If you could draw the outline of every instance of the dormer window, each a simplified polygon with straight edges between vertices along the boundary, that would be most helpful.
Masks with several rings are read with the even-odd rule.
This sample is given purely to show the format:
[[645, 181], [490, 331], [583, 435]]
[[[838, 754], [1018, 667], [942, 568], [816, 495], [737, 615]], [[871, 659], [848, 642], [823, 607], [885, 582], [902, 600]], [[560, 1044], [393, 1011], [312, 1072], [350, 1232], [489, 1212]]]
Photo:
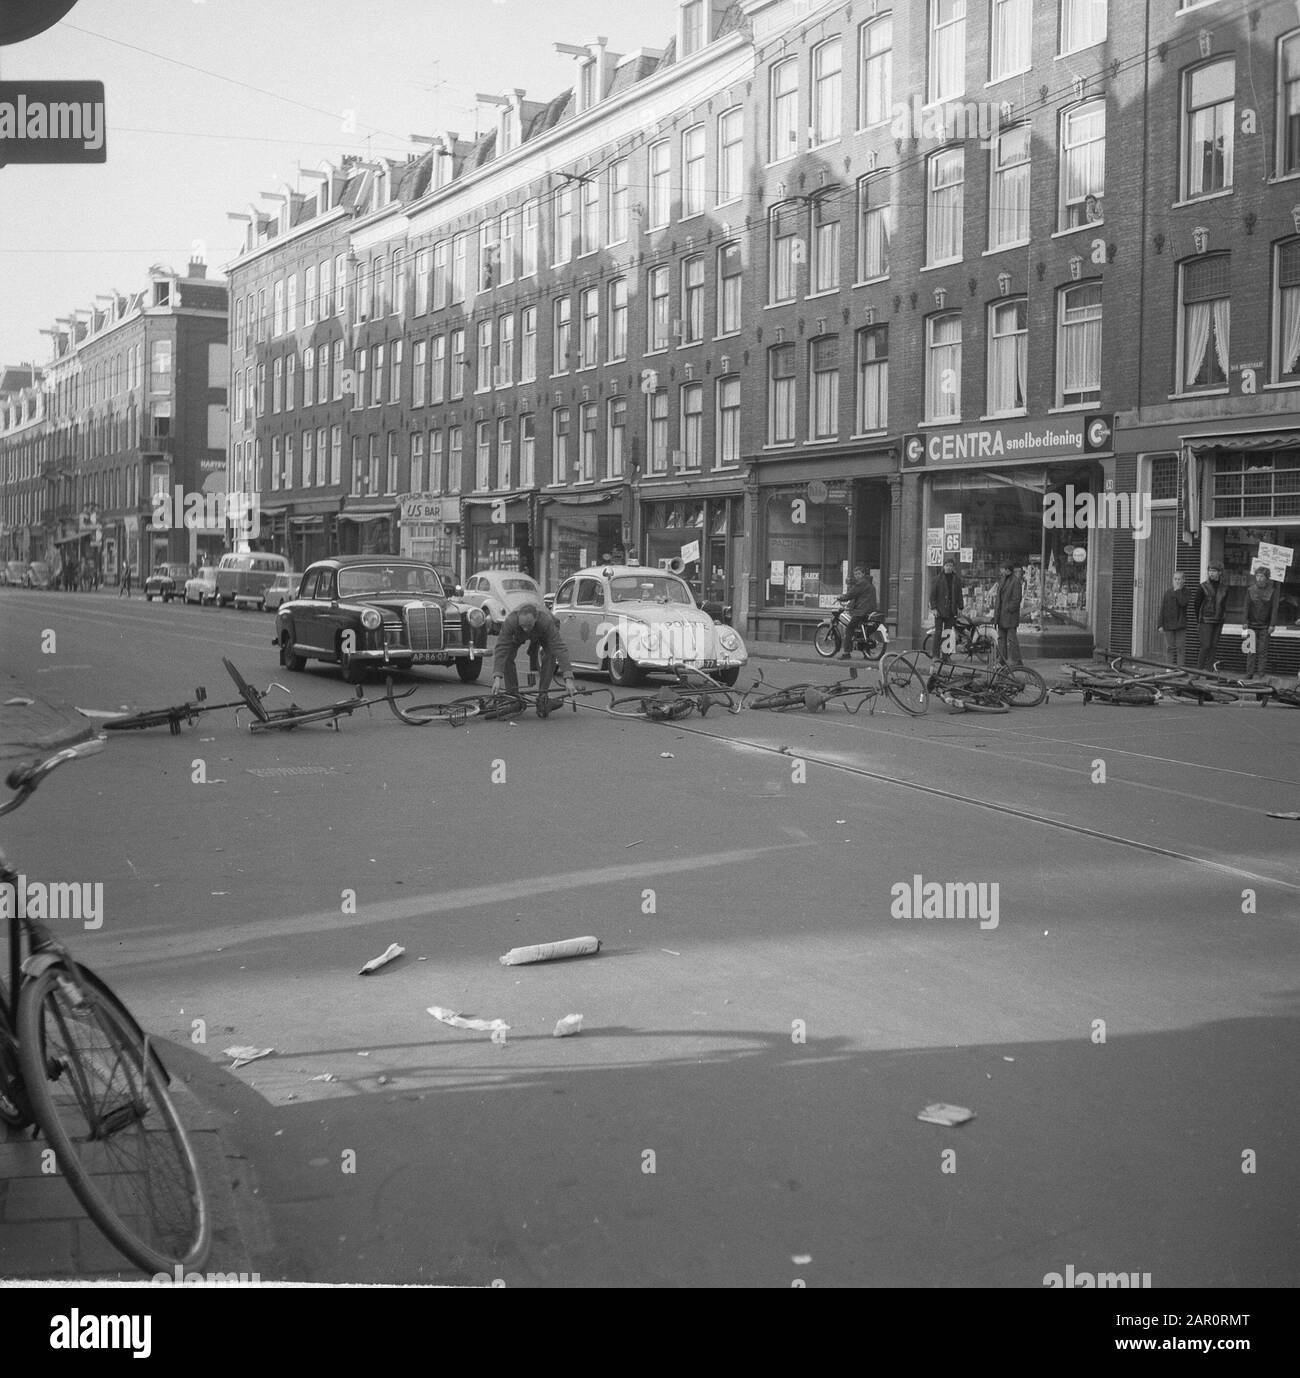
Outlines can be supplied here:
[[704, 26], [705, 8], [704, 0], [689, 0], [682, 5], [681, 18], [682, 29], [681, 52], [683, 57], [688, 57], [701, 49], [705, 42]]
[[513, 146], [512, 135], [512, 129], [513, 111], [508, 108], [502, 111], [499, 124], [497, 154], [502, 156], [510, 152]]
[[170, 306], [171, 294], [171, 281], [155, 281], [153, 285], [154, 289], [153, 296], [153, 306], [158, 307]]
[[582, 64], [580, 72], [580, 87], [579, 106], [580, 110], [586, 110], [596, 103], [597, 63], [593, 58]]

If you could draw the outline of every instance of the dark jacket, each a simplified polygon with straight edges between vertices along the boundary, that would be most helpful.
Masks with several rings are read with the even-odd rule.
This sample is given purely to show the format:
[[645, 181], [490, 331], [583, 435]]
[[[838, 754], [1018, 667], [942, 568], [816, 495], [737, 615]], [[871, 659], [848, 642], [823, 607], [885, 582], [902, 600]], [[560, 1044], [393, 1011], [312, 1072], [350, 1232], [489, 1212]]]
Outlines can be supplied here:
[[1225, 580], [1221, 577], [1217, 585], [1208, 579], [1199, 585], [1195, 595], [1193, 604], [1195, 620], [1203, 624], [1220, 624], [1224, 621], [1226, 606], [1229, 595], [1229, 588]]
[[537, 644], [552, 655], [561, 676], [572, 675], [572, 667], [568, 651], [554, 616], [544, 608], [537, 612], [535, 627], [530, 634], [521, 628], [517, 611], [510, 612], [503, 623], [496, 642], [493, 664], [493, 676], [503, 675], [507, 666], [514, 658], [521, 646]]
[[930, 607], [938, 617], [950, 622], [954, 620], [964, 605], [962, 580], [959, 574], [948, 575], [941, 572], [934, 580], [930, 594]]
[[874, 584], [867, 578], [861, 581], [851, 584], [842, 598], [852, 616], [864, 618], [877, 611], [878, 605]]
[[1245, 624], [1247, 628], [1260, 629], [1272, 627], [1276, 621], [1278, 589], [1276, 584], [1271, 581], [1262, 589], [1252, 582], [1246, 592]]
[[1000, 579], [995, 591], [994, 608], [994, 622], [999, 628], [1007, 630], [1018, 626], [1021, 618], [1021, 608], [1023, 596], [1023, 582], [1018, 572], [1013, 571]]
[[1171, 587], [1164, 595], [1162, 600], [1158, 625], [1158, 629], [1167, 632], [1185, 630], [1188, 622], [1187, 609], [1192, 597], [1191, 591], [1185, 588], [1175, 589]]

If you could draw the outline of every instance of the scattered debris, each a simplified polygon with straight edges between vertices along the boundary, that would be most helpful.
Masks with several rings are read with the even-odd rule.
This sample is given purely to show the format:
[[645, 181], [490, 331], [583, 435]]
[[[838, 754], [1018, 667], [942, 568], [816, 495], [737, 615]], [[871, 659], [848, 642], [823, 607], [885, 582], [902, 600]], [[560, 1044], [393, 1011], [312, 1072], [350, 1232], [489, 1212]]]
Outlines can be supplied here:
[[498, 959], [502, 965], [518, 965], [593, 954], [599, 952], [601, 941], [592, 935], [555, 942], [515, 948]]
[[500, 1019], [488, 1020], [464, 1017], [455, 1011], [432, 1005], [426, 1009], [432, 1016], [450, 1026], [467, 1030], [485, 1032], [507, 1031], [512, 1027]]
[[554, 1037], [563, 1037], [576, 1034], [581, 1031], [583, 1018], [582, 1014], [570, 1014], [558, 1020], [552, 1033]]
[[1288, 820], [1300, 820], [1300, 812], [1270, 812], [1266, 815], [1273, 818]]
[[403, 955], [407, 950], [394, 942], [379, 956], [367, 962], [360, 970], [359, 975], [368, 975]]
[[660, 949], [661, 951], [670, 955], [676, 956], [680, 956], [681, 952], [668, 949]]
[[968, 1109], [943, 1103], [936, 1103], [928, 1106], [916, 1116], [918, 1120], [950, 1127], [960, 1125], [976, 1117], [975, 1113]]
[[334, 1082], [339, 1079], [332, 1073], [327, 1072], [310, 1078], [314, 1082]]
[[391, 1079], [386, 1075], [380, 1075], [377, 1079], [377, 1084], [382, 1086], [389, 1084]]
[[633, 847], [641, 844], [643, 840], [639, 840], [626, 844], [625, 845], [625, 849]]
[[797, 1254], [791, 1256], [793, 1263], [797, 1265], [805, 1265], [812, 1262], [812, 1256], [807, 1254]]
[[273, 1048], [260, 1049], [250, 1046], [233, 1046], [223, 1050], [223, 1053], [233, 1059], [230, 1069], [234, 1069], [253, 1061], [268, 1056], [274, 1052]]
[[661, 752], [660, 755], [661, 759], [675, 759], [673, 753], [667, 752]]
[[34, 699], [20, 696], [11, 698], [5, 702], [5, 706], [29, 706], [35, 703]]
[[1013, 1057], [1004, 1055], [1002, 1060], [1009, 1062], [1014, 1062], [1016, 1059]]

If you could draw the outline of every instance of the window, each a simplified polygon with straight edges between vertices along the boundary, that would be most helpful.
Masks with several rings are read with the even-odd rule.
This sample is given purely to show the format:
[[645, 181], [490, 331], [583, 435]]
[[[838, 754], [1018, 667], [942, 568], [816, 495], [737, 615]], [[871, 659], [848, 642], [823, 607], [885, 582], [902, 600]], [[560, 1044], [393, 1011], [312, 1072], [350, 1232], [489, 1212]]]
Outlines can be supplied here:
[[579, 448], [577, 481], [582, 482], [592, 482], [595, 478], [595, 467], [599, 421], [598, 416], [598, 403], [583, 403], [579, 410]]
[[1027, 71], [1031, 64], [1031, 42], [1032, 0], [993, 0], [992, 21], [992, 41], [990, 59], [990, 80], [995, 82], [1011, 75]]
[[273, 336], [279, 336], [285, 333], [286, 324], [285, 295], [285, 284], [283, 279], [274, 282], [273, 295]]
[[859, 34], [860, 73], [859, 94], [859, 127], [866, 128], [892, 119], [892, 16], [888, 14], [862, 25]]
[[498, 317], [498, 361], [494, 377], [497, 386], [511, 386], [514, 380], [515, 364], [514, 356], [515, 319], [512, 313]]
[[395, 404], [401, 402], [401, 387], [404, 346], [404, 340], [398, 339], [393, 342], [390, 372], [390, 379], [389, 402]]
[[800, 216], [796, 204], [787, 202], [773, 207], [769, 214], [769, 302], [774, 303], [794, 300], [796, 291], [796, 245], [799, 241]]
[[497, 284], [499, 271], [500, 243], [497, 234], [497, 220], [482, 223], [479, 229], [477, 291], [482, 292], [490, 291]]
[[705, 127], [701, 124], [686, 130], [682, 136], [682, 217], [702, 213], [705, 207]]
[[416, 275], [415, 314], [420, 315], [427, 313], [430, 307], [431, 297], [431, 268], [432, 256], [430, 250], [426, 249], [416, 253]]
[[438, 335], [431, 339], [430, 386], [430, 401], [434, 406], [443, 403], [446, 395], [446, 336]]
[[377, 319], [390, 311], [392, 281], [386, 260], [381, 256], [376, 256], [371, 263], [371, 269], [373, 280], [374, 314]]
[[1279, 175], [1300, 172], [1300, 30], [1280, 39], [1278, 52], [1276, 105], [1278, 114], [1277, 171]]
[[[345, 255], [337, 255], [334, 261], [333, 284], [333, 291], [330, 293], [328, 280], [326, 284], [327, 296], [332, 295], [333, 299], [334, 315], [342, 317], [345, 311], [345, 290], [347, 279], [347, 261]], [[329, 276], [328, 261], [321, 266], [327, 280]]]
[[423, 432], [416, 432], [411, 435], [410, 462], [410, 492], [417, 492], [427, 491], [425, 485], [424, 459], [425, 455], [425, 438]]
[[965, 28], [966, 0], [929, 0], [930, 16], [928, 83], [928, 102], [937, 102], [960, 94], [965, 88]]
[[694, 344], [702, 341], [704, 333], [704, 255], [695, 255], [684, 260], [682, 267], [682, 301], [681, 344]]
[[553, 432], [552, 471], [552, 481], [557, 484], [566, 482], [568, 478], [568, 441], [570, 426], [570, 413], [567, 407], [554, 408], [552, 416]]
[[1199, 66], [1186, 74], [1184, 89], [1184, 116], [1183, 123], [1185, 150], [1182, 184], [1183, 199], [1224, 190], [1232, 186], [1235, 94], [1235, 62], [1230, 59]]
[[609, 328], [609, 361], [623, 360], [627, 356], [628, 336], [628, 287], [626, 278], [618, 278], [610, 282], [608, 290]]
[[716, 386], [717, 431], [714, 468], [722, 468], [740, 463], [740, 378], [733, 376], [718, 379]]
[[476, 326], [476, 369], [475, 392], [489, 391], [492, 385], [492, 348], [493, 322], [490, 318], [478, 322]]
[[741, 328], [742, 279], [742, 260], [740, 243], [732, 242], [719, 246], [717, 275], [718, 285], [717, 320], [717, 334], [722, 335], [738, 333]]
[[295, 486], [295, 466], [294, 439], [291, 434], [285, 434], [284, 439], [284, 459], [283, 463], [284, 487], [291, 488]]
[[989, 314], [987, 409], [990, 415], [1004, 415], [1023, 412], [1026, 408], [1027, 362], [1027, 299], [1019, 298], [990, 306]]
[[648, 448], [648, 472], [652, 474], [663, 474], [668, 472], [669, 458], [669, 415], [668, 394], [664, 388], [648, 396], [648, 422], [647, 426]]
[[1063, 116], [1061, 128], [1061, 182], [1060, 229], [1068, 229], [1083, 225], [1096, 218], [1095, 202], [1104, 195], [1105, 167], [1105, 111], [1103, 102], [1095, 101], [1069, 110]]
[[322, 345], [317, 352], [317, 404], [324, 404], [328, 402], [330, 390], [330, 346]]
[[[342, 339], [334, 342], [332, 351], [333, 357], [333, 400], [340, 400], [343, 396], [343, 353], [344, 347]], [[292, 368], [289, 373], [292, 375]]]
[[599, 288], [594, 286], [582, 290], [579, 297], [580, 317], [579, 356], [578, 364], [580, 368], [591, 367], [599, 362], [598, 349], [599, 320], [600, 316]]
[[328, 482], [328, 466], [327, 453], [328, 433], [325, 427], [317, 429], [316, 438], [317, 467], [316, 486], [325, 486]]
[[371, 406], [380, 406], [384, 400], [384, 379], [385, 347], [382, 343], [372, 347], [372, 379]]
[[171, 339], [154, 340], [151, 353], [150, 391], [154, 393], [169, 393], [172, 388], [172, 370], [173, 356]]
[[613, 244], [626, 241], [629, 233], [629, 182], [628, 159], [620, 158], [613, 162], [608, 169], [607, 216], [608, 224], [608, 243]]
[[857, 382], [855, 428], [857, 433], [888, 429], [888, 326], [872, 326], [857, 331]]
[[476, 423], [475, 480], [475, 488], [479, 491], [487, 490], [491, 484], [492, 432], [492, 424], [489, 420]]
[[315, 381], [316, 377], [315, 368], [315, 350], [309, 347], [303, 351], [303, 393], [302, 404], [304, 408], [315, 405]]
[[314, 432], [306, 429], [302, 434], [302, 487], [307, 488], [312, 487], [314, 480]]
[[648, 150], [649, 172], [649, 200], [647, 229], [663, 228], [669, 222], [671, 199], [669, 141], [661, 140], [651, 145]]
[[572, 187], [567, 185], [556, 190], [553, 195], [553, 265], [558, 266], [568, 263], [572, 259], [573, 245], [573, 228], [574, 212]]
[[838, 433], [838, 401], [839, 341], [837, 336], [826, 336], [811, 341], [809, 346], [810, 416], [809, 434], [811, 439], [831, 439]]
[[684, 384], [681, 390], [680, 447], [682, 452], [681, 467], [686, 470], [699, 470], [702, 464], [703, 420], [703, 383], [692, 383]]
[[534, 306], [524, 307], [521, 313], [521, 357], [520, 382], [535, 381], [537, 374], [537, 308]]
[[686, 57], [700, 50], [705, 41], [704, 28], [704, 18], [705, 4], [704, 0], [691, 0], [682, 6], [682, 56]]
[[1225, 254], [1204, 257], [1184, 265], [1181, 273], [1182, 305], [1182, 366], [1179, 391], [1226, 386], [1229, 354], [1230, 298], [1229, 257]]
[[521, 256], [521, 276], [528, 276], [537, 273], [539, 257], [539, 203], [535, 200], [525, 203], [522, 213]]
[[721, 114], [718, 119], [718, 142], [717, 203], [721, 205], [739, 199], [743, 190], [743, 110], [739, 106]]
[[433, 299], [433, 309], [445, 308], [448, 304], [450, 295], [450, 247], [447, 241], [434, 245], [432, 275]]
[[582, 182], [579, 189], [580, 205], [579, 234], [580, 238], [579, 249], [580, 254], [590, 254], [596, 252], [600, 247], [599, 183], [593, 178]]
[[362, 480], [363, 474], [360, 447], [360, 437], [353, 436], [351, 442], [351, 491], [353, 495], [359, 495], [362, 490]]
[[464, 397], [466, 372], [465, 343], [465, 332], [462, 327], [451, 332], [450, 340], [451, 362], [451, 385], [450, 396], [452, 400], [458, 400]]
[[[241, 352], [245, 347], [247, 330], [245, 306], [244, 298], [239, 298], [236, 303], [235, 348]], [[137, 385], [134, 380], [134, 350], [128, 356], [130, 362], [128, 387], [133, 388]]]
[[295, 271], [287, 280], [287, 331], [294, 332], [298, 326], [298, 275]]
[[437, 493], [446, 492], [447, 478], [444, 467], [444, 446], [443, 433], [439, 430], [429, 431], [428, 450], [430, 491]]
[[1107, 26], [1106, 0], [1061, 0], [1060, 39], [1060, 51], [1063, 55], [1100, 42], [1105, 38]]
[[960, 415], [961, 353], [961, 316], [956, 312], [927, 318], [926, 327], [926, 421], [940, 421], [954, 419]]
[[401, 249], [393, 251], [390, 257], [390, 272], [392, 281], [391, 304], [391, 313], [401, 316], [406, 312], [407, 264], [406, 255]]
[[814, 144], [821, 144], [840, 138], [842, 101], [841, 86], [842, 62], [842, 43], [837, 37], [820, 45], [814, 50], [812, 58], [813, 87], [812, 94], [812, 135]]
[[[331, 265], [328, 259], [320, 264], [319, 273], [320, 309], [319, 314], [322, 321], [334, 312], [334, 294], [331, 288]], [[342, 273], [340, 270], [338, 285], [340, 299], [337, 310], [342, 311], [341, 297], [343, 281]]]
[[769, 416], [768, 429], [770, 445], [793, 443], [795, 439], [795, 344], [783, 343], [770, 348], [768, 352], [769, 402], [768, 410]]
[[367, 452], [366, 491], [372, 495], [379, 493], [379, 463], [377, 447], [379, 438], [373, 434], [367, 437]]
[[989, 249], [994, 250], [1027, 242], [1030, 236], [1029, 205], [1031, 133], [1029, 125], [1020, 125], [999, 132], [990, 151], [991, 164], [989, 222]]
[[497, 488], [503, 490], [511, 488], [512, 452], [512, 417], [502, 417], [497, 420]]
[[281, 440], [279, 436], [273, 436], [271, 442], [271, 487], [274, 491], [281, 487]]
[[1060, 317], [1057, 350], [1056, 407], [1087, 407], [1101, 401], [1101, 282], [1086, 282], [1079, 287], [1068, 288], [1060, 294]]
[[449, 426], [447, 432], [447, 493], [458, 494], [461, 490], [463, 471], [463, 428], [459, 426]]
[[1300, 379], [1300, 238], [1286, 241], [1276, 247], [1273, 320], [1275, 325], [1273, 381], [1292, 381]]
[[520, 461], [519, 484], [523, 487], [532, 487], [535, 483], [535, 448], [536, 444], [535, 419], [534, 414], [524, 414], [519, 417], [520, 427]]
[[296, 355], [291, 353], [286, 358], [285, 383], [285, 395], [284, 408], [286, 412], [293, 411], [295, 407], [296, 391], [296, 372], [297, 362]]
[[812, 291], [817, 292], [833, 291], [839, 287], [839, 272], [840, 228], [838, 214], [838, 204], [830, 195], [814, 199], [812, 210]]
[[648, 270], [647, 291], [649, 301], [648, 324], [648, 349], [652, 351], [666, 349], [669, 341], [669, 271], [665, 265]]
[[859, 281], [866, 281], [888, 275], [892, 217], [890, 182], [887, 174], [860, 178], [858, 185], [858, 224], [857, 275]]
[[428, 344], [427, 340], [415, 342], [413, 353], [412, 394], [412, 407], [423, 407], [426, 401], [426, 379]]
[[498, 283], [508, 284], [514, 281], [516, 275], [518, 244], [518, 211], [512, 209], [501, 213], [499, 224]]
[[555, 300], [553, 304], [553, 332], [552, 375], [567, 371], [570, 362], [571, 344], [571, 300], [567, 295]]
[[[367, 366], [369, 351], [365, 349], [361, 349], [355, 352], [354, 359], [355, 384], [354, 409], [365, 408], [366, 402]], [[310, 369], [306, 364], [306, 356], [304, 356], [304, 393], [306, 389], [306, 380], [311, 377]], [[307, 398], [304, 394], [304, 405], [307, 405]]]
[[611, 398], [608, 404], [608, 431], [606, 475], [610, 478], [619, 477], [624, 473], [627, 415], [627, 403], [624, 397]]
[[339, 423], [331, 427], [330, 484], [335, 485], [341, 484], [342, 478], [341, 470], [342, 460], [342, 427]]
[[283, 357], [277, 357], [273, 363], [272, 413], [279, 414], [283, 409]]
[[455, 235], [452, 241], [451, 254], [450, 302], [454, 304], [464, 302], [466, 294], [469, 239], [466, 233]]
[[932, 265], [960, 260], [962, 253], [962, 236], [964, 177], [964, 152], [959, 147], [936, 152], [928, 160], [927, 229], [927, 264]]
[[357, 322], [369, 319], [371, 310], [371, 275], [363, 268], [358, 268], [358, 275], [356, 297], [356, 318]]
[[769, 162], [776, 162], [791, 156], [797, 151], [798, 129], [798, 58], [791, 58], [774, 65], [770, 72]]

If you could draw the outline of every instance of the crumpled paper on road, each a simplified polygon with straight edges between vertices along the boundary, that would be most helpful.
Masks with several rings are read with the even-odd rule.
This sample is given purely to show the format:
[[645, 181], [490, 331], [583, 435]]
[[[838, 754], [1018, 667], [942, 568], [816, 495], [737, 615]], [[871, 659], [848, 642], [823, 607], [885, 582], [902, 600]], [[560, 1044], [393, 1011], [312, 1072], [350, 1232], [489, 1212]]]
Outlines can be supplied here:
[[553, 1031], [553, 1037], [564, 1037], [574, 1035], [580, 1032], [582, 1027], [583, 1015], [575, 1013], [567, 1015], [557, 1021]]
[[274, 1052], [273, 1048], [260, 1049], [250, 1046], [235, 1046], [224, 1049], [223, 1053], [232, 1058], [231, 1069], [237, 1068], [250, 1062], [268, 1056]]
[[511, 1026], [500, 1019], [488, 1020], [464, 1017], [455, 1011], [432, 1005], [426, 1009], [432, 1016], [450, 1026], [467, 1030], [484, 1032], [509, 1031]]
[[393, 942], [380, 956], [369, 960], [360, 970], [359, 975], [367, 975], [403, 955], [407, 949]]

